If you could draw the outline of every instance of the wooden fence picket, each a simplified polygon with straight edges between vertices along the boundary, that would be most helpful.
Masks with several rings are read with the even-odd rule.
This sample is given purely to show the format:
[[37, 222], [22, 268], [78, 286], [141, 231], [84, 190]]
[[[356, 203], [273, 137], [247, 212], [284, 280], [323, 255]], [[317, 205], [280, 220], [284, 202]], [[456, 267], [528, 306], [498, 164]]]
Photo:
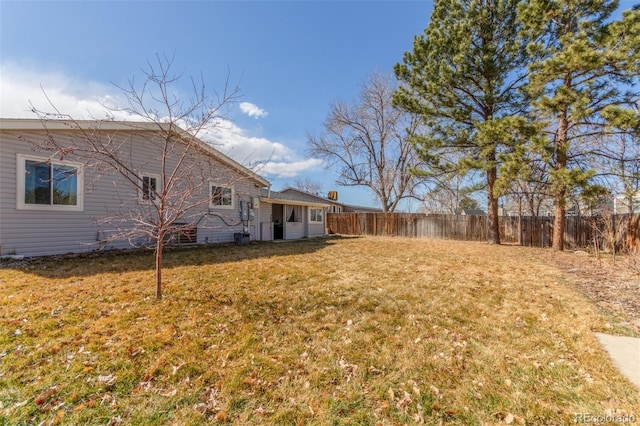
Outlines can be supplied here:
[[[487, 216], [402, 213], [328, 213], [326, 217], [327, 223], [327, 230], [330, 234], [433, 238], [475, 241], [487, 241]], [[513, 243], [525, 246], [551, 247], [553, 235], [553, 217], [512, 217], [504, 216], [499, 218], [500, 235], [502, 243]], [[619, 215], [602, 218], [598, 217], [572, 216], [566, 218], [565, 237], [565, 248], [572, 249], [590, 247], [595, 243], [604, 246], [608, 243], [603, 241], [602, 235], [603, 223], [607, 220], [617, 223], [638, 223], [637, 215]], [[621, 239], [623, 245], [627, 234], [622, 234]]]

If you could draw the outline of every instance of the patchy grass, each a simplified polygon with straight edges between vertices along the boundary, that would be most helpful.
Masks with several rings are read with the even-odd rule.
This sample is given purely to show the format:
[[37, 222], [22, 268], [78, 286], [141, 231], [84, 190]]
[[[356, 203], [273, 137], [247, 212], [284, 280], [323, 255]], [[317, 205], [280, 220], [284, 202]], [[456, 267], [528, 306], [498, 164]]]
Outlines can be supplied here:
[[380, 238], [337, 238], [278, 244], [253, 244], [246, 246], [219, 246], [167, 253], [163, 301], [153, 298], [153, 256], [147, 252], [38, 262], [17, 268], [0, 269], [0, 424], [56, 423], [65, 424], [192, 424], [213, 423], [283, 425], [333, 425], [460, 424], [573, 424], [577, 413], [640, 416], [639, 392], [617, 372], [590, 332], [605, 329], [609, 319], [548, 263], [548, 253], [538, 249], [445, 241]]

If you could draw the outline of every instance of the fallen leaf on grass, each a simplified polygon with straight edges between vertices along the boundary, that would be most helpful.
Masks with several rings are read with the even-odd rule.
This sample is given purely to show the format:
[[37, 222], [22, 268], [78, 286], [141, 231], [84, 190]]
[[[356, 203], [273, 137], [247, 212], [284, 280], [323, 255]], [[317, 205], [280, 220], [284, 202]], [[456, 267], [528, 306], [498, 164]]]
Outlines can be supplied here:
[[142, 379], [144, 381], [149, 381], [158, 371], [165, 363], [165, 356], [160, 356], [152, 366], [145, 374]]
[[399, 408], [404, 408], [410, 405], [412, 401], [411, 395], [407, 392], [405, 390], [403, 397], [399, 399], [396, 405]]
[[370, 366], [369, 368], [368, 366], [368, 371], [373, 375], [378, 375], [382, 374], [382, 371], [372, 366]]
[[122, 423], [123, 422], [122, 418], [118, 416], [115, 416], [111, 418], [107, 424], [107, 426], [118, 425]]
[[160, 395], [166, 397], [172, 397], [176, 395], [177, 393], [177, 389], [174, 388], [174, 389], [161, 393]]
[[538, 403], [541, 406], [557, 414], [561, 414], [565, 411], [563, 409], [555, 405], [543, 400], [539, 400]]
[[219, 389], [217, 389], [217, 386], [211, 386], [204, 389], [200, 397], [201, 403], [195, 405], [194, 408], [201, 413], [211, 415], [221, 410], [221, 402], [218, 397], [219, 393]]
[[395, 398], [395, 394], [392, 388], [389, 388], [388, 393], [389, 398], [391, 402], [394, 402]]
[[413, 384], [412, 389], [414, 393], [417, 397], [420, 397], [421, 393], [419, 388], [415, 385], [414, 386]]
[[[266, 410], [261, 406], [254, 410], [254, 411], [256, 414], [262, 417], [275, 413], [274, 412], [273, 410]], [[311, 411], [312, 415], [314, 415], [313, 409], [309, 406], [309, 407]]]
[[113, 375], [101, 375], [97, 377], [98, 382], [103, 383], [107, 385], [111, 385], [115, 382], [117, 378]]
[[106, 406], [107, 403], [110, 407], [117, 407], [118, 403], [116, 399], [113, 395], [109, 393], [105, 393], [102, 397], [101, 399], [100, 406]]
[[128, 350], [128, 356], [132, 358], [137, 356], [138, 355], [143, 354], [145, 353], [145, 349], [141, 347], [133, 348], [134, 347], [129, 347]]
[[63, 409], [59, 409], [56, 413], [50, 424], [54, 425], [59, 423], [64, 417], [65, 416], [65, 412]]
[[56, 387], [51, 387], [43, 392], [35, 398], [35, 403], [38, 405], [42, 405], [46, 402], [54, 395], [58, 392], [57, 391]]
[[87, 408], [91, 408], [96, 402], [95, 400], [91, 400], [80, 404], [75, 407], [74, 407], [72, 411], [76, 412]]
[[356, 376], [359, 367], [355, 364], [351, 364], [345, 361], [344, 358], [339, 358], [338, 363], [339, 367], [343, 369], [346, 375], [347, 381], [348, 382], [354, 377]]
[[133, 390], [133, 393], [143, 392], [147, 392], [151, 390], [152, 386], [152, 385], [151, 381], [142, 381], [137, 384]]
[[21, 402], [15, 404], [14, 408], [18, 408], [26, 405], [29, 401], [28, 399], [26, 400], [25, 400]]
[[[183, 362], [176, 366], [173, 366], [172, 364], [172, 376], [175, 376], [179, 369], [185, 365], [185, 363]], [[142, 351], [144, 352], [144, 348]]]

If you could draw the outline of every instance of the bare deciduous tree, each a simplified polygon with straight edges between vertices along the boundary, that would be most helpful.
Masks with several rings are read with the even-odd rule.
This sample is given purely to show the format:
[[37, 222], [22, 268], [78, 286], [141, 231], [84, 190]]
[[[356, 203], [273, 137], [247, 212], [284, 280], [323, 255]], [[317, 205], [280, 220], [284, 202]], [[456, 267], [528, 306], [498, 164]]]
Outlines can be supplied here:
[[393, 212], [402, 199], [414, 197], [420, 180], [410, 172], [419, 165], [420, 161], [409, 139], [418, 129], [419, 121], [416, 116], [399, 110], [392, 105], [392, 99], [396, 86], [391, 76], [373, 73], [369, 77], [356, 100], [351, 103], [342, 101], [332, 104], [327, 118], [324, 123], [324, 134], [318, 137], [309, 136], [309, 150], [311, 154], [326, 160], [328, 164], [337, 166], [339, 170], [337, 184], [345, 186], [364, 186], [370, 188], [380, 202], [384, 212]]
[[309, 178], [303, 179], [296, 179], [294, 186], [296, 188], [311, 194], [317, 195], [321, 193], [322, 188], [322, 184]]
[[618, 200], [622, 202], [622, 206], [617, 206], [616, 212], [631, 213], [638, 213], [637, 203], [640, 196], [640, 144], [638, 138], [632, 134], [624, 132], [619, 132], [602, 138], [598, 138], [591, 151], [595, 169], [606, 184], [614, 193], [620, 196]]
[[501, 180], [496, 188], [498, 192], [517, 205], [518, 211], [518, 216], [539, 216], [541, 207], [545, 200], [549, 200], [551, 196], [548, 186], [548, 165], [532, 154], [528, 157], [522, 157], [518, 159], [520, 161], [513, 161], [503, 164], [502, 173], [510, 178]]
[[428, 212], [435, 213], [458, 214], [467, 207], [465, 204], [473, 203], [471, 195], [483, 189], [484, 185], [482, 181], [478, 179], [478, 173], [472, 170], [466, 174], [462, 174], [458, 172], [455, 165], [458, 160], [458, 156], [454, 153], [450, 153], [441, 155], [438, 164], [433, 164], [427, 169], [423, 169], [414, 172], [429, 182], [429, 187], [423, 196], [423, 200], [424, 209]]
[[[229, 88], [227, 80], [223, 92], [213, 99], [206, 94], [204, 83], [192, 81], [193, 94], [186, 102], [175, 95], [174, 86], [182, 77], [171, 72], [172, 59], [157, 56], [155, 63], [149, 63], [140, 86], [132, 78], [126, 87], [120, 87], [128, 104], [125, 108], [111, 108], [112, 112], [125, 113], [135, 120], [128, 123], [131, 132], [114, 131], [113, 120], [94, 120], [92, 126], [58, 111], [52, 101], [53, 113], [46, 113], [33, 108], [45, 127], [50, 120], [63, 120], [79, 137], [57, 139], [53, 132], [48, 132], [48, 138], [38, 146], [51, 152], [53, 156], [74, 158], [83, 162], [85, 168], [90, 169], [97, 180], [111, 180], [116, 185], [124, 185], [140, 197], [133, 203], [128, 196], [116, 201], [109, 214], [95, 220], [101, 225], [110, 227], [103, 237], [105, 242], [127, 239], [133, 243], [140, 242], [150, 244], [155, 249], [155, 270], [156, 298], [162, 298], [162, 270], [163, 250], [169, 238], [185, 231], [217, 195], [222, 199], [226, 194], [210, 194], [211, 176], [227, 176], [233, 180], [233, 163], [225, 171], [217, 159], [221, 154], [199, 139], [219, 121], [224, 108], [238, 98], [238, 88]], [[144, 137], [145, 157], [141, 159], [131, 136], [133, 132]], [[157, 177], [142, 176], [141, 172], [149, 164], [160, 165]]]

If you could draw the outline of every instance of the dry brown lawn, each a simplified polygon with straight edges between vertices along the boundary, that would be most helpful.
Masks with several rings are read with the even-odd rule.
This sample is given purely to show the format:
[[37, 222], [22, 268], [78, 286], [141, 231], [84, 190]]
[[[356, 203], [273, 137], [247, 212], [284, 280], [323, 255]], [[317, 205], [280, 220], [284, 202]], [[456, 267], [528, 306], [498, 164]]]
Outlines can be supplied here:
[[584, 294], [567, 264], [558, 266], [558, 258], [570, 263], [572, 254], [556, 254], [538, 249], [422, 239], [362, 238], [331, 238], [279, 244], [258, 242], [247, 246], [217, 246], [167, 253], [163, 301], [154, 300], [153, 256], [149, 253], [133, 253], [41, 261], [0, 269], [0, 424], [94, 424], [175, 425], [221, 423], [244, 425], [302, 425], [505, 424], [552, 425], [573, 424], [578, 414], [640, 417], [640, 392], [619, 374], [591, 332], [596, 331], [635, 332], [624, 312], [613, 312]]

